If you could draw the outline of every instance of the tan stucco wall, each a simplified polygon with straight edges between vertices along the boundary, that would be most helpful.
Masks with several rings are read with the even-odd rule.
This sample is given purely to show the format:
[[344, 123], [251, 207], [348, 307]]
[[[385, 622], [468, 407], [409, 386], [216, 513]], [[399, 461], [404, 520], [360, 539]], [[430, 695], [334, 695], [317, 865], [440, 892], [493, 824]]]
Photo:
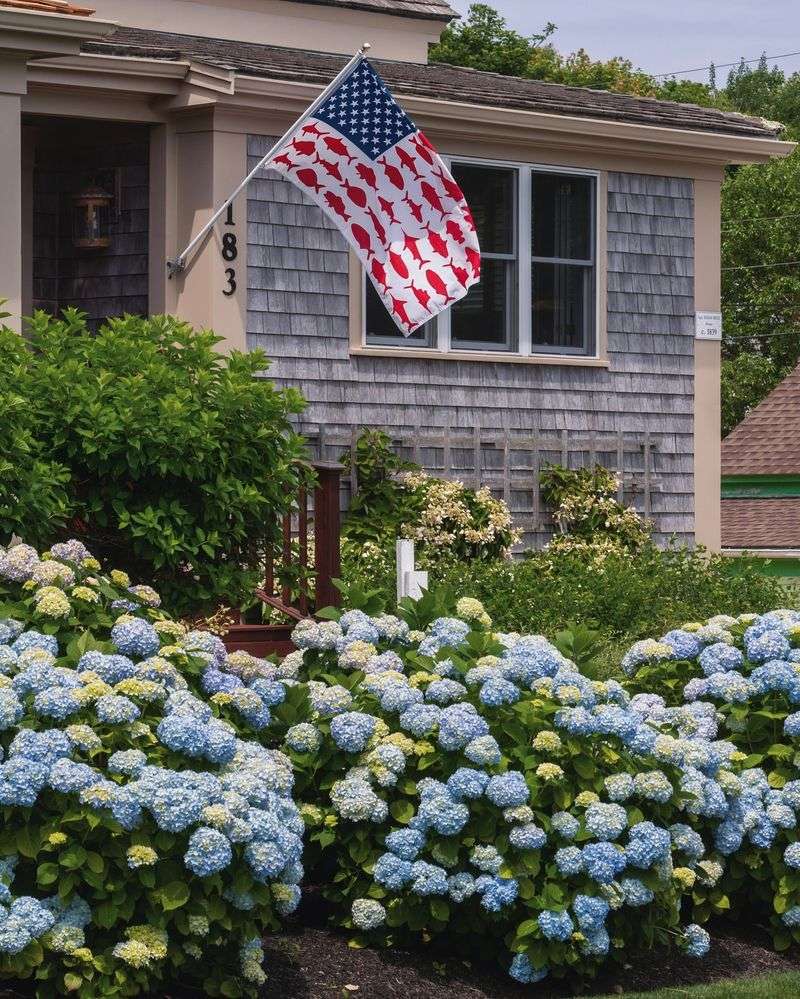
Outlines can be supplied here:
[[363, 11], [288, 2], [284, 0], [203, 0], [94, 0], [93, 4], [99, 15], [129, 26], [290, 47], [302, 47], [310, 50], [353, 54], [364, 41], [370, 41], [375, 57], [426, 63], [428, 44], [437, 40], [444, 26], [440, 21], [391, 16]]

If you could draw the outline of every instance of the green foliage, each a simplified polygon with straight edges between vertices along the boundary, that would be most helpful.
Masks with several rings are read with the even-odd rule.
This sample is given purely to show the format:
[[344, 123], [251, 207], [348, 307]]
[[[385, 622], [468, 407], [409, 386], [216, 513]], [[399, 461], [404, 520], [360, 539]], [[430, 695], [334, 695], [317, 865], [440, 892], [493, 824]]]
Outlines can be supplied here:
[[[168, 317], [114, 319], [92, 334], [81, 314], [69, 309], [60, 320], [37, 312], [30, 325], [28, 350], [14, 347], [15, 333], [1, 333], [5, 362], [0, 373], [0, 398], [25, 400], [26, 431], [34, 460], [46, 452], [53, 468], [69, 469], [66, 500], [61, 488], [51, 497], [46, 488], [61, 472], [31, 469], [37, 491], [29, 488], [30, 514], [48, 504], [54, 507], [54, 517], [26, 515], [26, 537], [44, 545], [57, 539], [64, 513], [69, 517], [69, 533], [81, 537], [99, 555], [112, 558], [139, 578], [151, 578], [176, 610], [198, 610], [222, 601], [236, 607], [257, 580], [265, 536], [295, 494], [303, 443], [291, 430], [287, 417], [303, 408], [296, 390], [276, 391], [270, 382], [254, 377], [269, 365], [262, 352], [234, 353], [225, 359], [214, 350], [221, 338]], [[0, 511], [14, 503], [16, 485], [0, 475]], [[8, 537], [15, 523], [6, 516], [0, 522], [0, 537]]]
[[[553, 542], [558, 547], [571, 547], [572, 538], [593, 544], [611, 545], [625, 551], [636, 551], [649, 541], [651, 525], [640, 517], [633, 507], [624, 507], [617, 498], [620, 484], [618, 477], [602, 465], [574, 470], [550, 464], [539, 474], [543, 500], [553, 508], [553, 518], [562, 535]], [[570, 536], [566, 543], [562, 536]]]
[[588, 561], [582, 553], [536, 552], [523, 561], [466, 567], [446, 575], [438, 582], [452, 587], [458, 595], [472, 595], [481, 600], [501, 631], [526, 631], [534, 621], [537, 632], [552, 635], [576, 622], [600, 631], [609, 653], [603, 657], [614, 672], [618, 671], [617, 649], [656, 632], [662, 633], [687, 621], [708, 617], [718, 612], [765, 611], [774, 606], [795, 606], [798, 598], [775, 578], [763, 576], [757, 559], [717, 557], [701, 549], [674, 547], [663, 550], [648, 544], [633, 556], [617, 552], [608, 553], [600, 563]]
[[[630, 691], [661, 695], [668, 706], [709, 702], [715, 707], [719, 738], [737, 747], [743, 768], [760, 768], [764, 773], [750, 772], [772, 796], [771, 807], [784, 804], [779, 795], [784, 788], [790, 801], [800, 792], [800, 712], [800, 683], [795, 662], [800, 644], [800, 616], [792, 610], [776, 610], [761, 618], [752, 613], [733, 617], [720, 614], [703, 623], [696, 621], [684, 627], [690, 640], [698, 639], [697, 647], [673, 651], [668, 643], [647, 641], [634, 645], [622, 661], [628, 677], [625, 685]], [[750, 841], [725, 852], [733, 854], [720, 887], [732, 901], [731, 916], [752, 919], [755, 913], [770, 924], [777, 950], [783, 950], [800, 941], [798, 921], [783, 922], [782, 916], [791, 908], [800, 921], [800, 875], [783, 853], [798, 840], [794, 819], [768, 808], [765, 819], [754, 825], [756, 812], [752, 812]], [[694, 895], [695, 911], [701, 920], [710, 914], [708, 895], [701, 890]]]
[[[64, 523], [69, 506], [66, 484], [70, 478], [67, 468], [53, 459], [48, 441], [37, 433], [37, 401], [26, 393], [24, 380], [20, 382], [20, 372], [24, 370], [29, 357], [25, 342], [19, 335], [9, 329], [0, 329], [0, 354], [4, 360], [0, 368], [0, 516], [0, 540], [14, 535], [27, 537], [42, 529], [42, 525], [49, 525], [52, 531]], [[7, 317], [10, 313], [1, 312], [0, 319]]]
[[736, 355], [723, 358], [721, 368], [722, 426], [722, 437], [727, 436], [745, 417], [749, 411], [769, 394], [791, 369], [781, 367], [772, 357], [757, 353], [743, 352]]
[[[470, 611], [469, 633], [435, 650], [421, 642], [422, 630], [445, 605], [428, 593], [410, 620], [415, 630], [405, 639], [393, 620], [375, 620], [399, 639], [383, 638], [363, 654], [389, 650], [400, 658], [404, 674], [363, 673], [345, 658], [361, 654], [362, 641], [340, 655], [318, 647], [330, 642], [310, 624], [296, 640], [303, 650], [303, 682], [292, 688], [270, 732], [277, 738], [289, 733], [283, 748], [295, 765], [297, 795], [308, 829], [306, 860], [311, 878], [319, 880], [339, 924], [354, 933], [354, 946], [362, 946], [369, 940], [391, 947], [446, 934], [448, 948], [468, 954], [480, 938], [483, 956], [495, 955], [508, 966], [508, 951], [527, 955], [535, 968], [549, 967], [555, 977], [592, 975], [605, 957], [584, 946], [586, 936], [578, 932], [564, 943], [546, 939], [536, 919], [542, 909], [568, 913], [577, 893], [616, 899], [619, 887], [600, 888], [585, 874], [566, 877], [555, 862], [556, 850], [571, 843], [556, 832], [552, 816], [566, 810], [581, 824], [573, 842], [579, 847], [593, 839], [585, 824], [585, 808], [606, 794], [605, 779], [611, 775], [645, 773], [656, 767], [654, 759], [632, 754], [616, 737], [556, 734], [556, 714], [577, 692], [574, 686], [564, 686], [562, 701], [545, 680], [524, 685], [515, 703], [486, 704], [469, 670], [497, 666], [504, 649], [473, 602], [465, 602], [456, 612]], [[451, 874], [469, 872], [477, 878], [481, 869], [473, 860], [484, 849], [496, 848], [503, 861], [496, 869], [501, 879], [517, 879], [519, 893], [515, 902], [494, 911], [475, 895], [464, 900], [436, 892], [393, 889], [374, 877], [390, 830], [426, 829], [419, 859]], [[413, 736], [399, 711], [381, 704], [382, 691], [402, 685], [430, 692], [443, 676], [464, 685], [456, 700], [469, 704], [485, 719], [503, 757], [497, 764], [475, 764], [457, 748], [444, 749], [433, 732]], [[491, 775], [512, 771], [525, 776], [530, 805], [508, 810], [480, 794], [459, 799], [470, 813], [461, 830], [448, 832], [419, 825], [420, 802], [462, 767], [472, 767]], [[656, 893], [657, 904], [633, 910], [615, 902], [608, 927], [614, 942], [612, 954], [635, 946], [666, 945], [680, 937], [679, 914], [683, 884], [662, 871], [638, 869], [634, 875]], [[336, 684], [339, 709], [377, 718], [375, 733], [362, 750], [343, 749], [332, 731], [338, 722], [315, 704], [329, 684]], [[647, 818], [663, 826], [675, 820], [682, 796], [677, 789], [666, 801], [626, 804], [630, 825]], [[386, 913], [386, 923], [367, 936], [354, 918], [353, 902], [364, 899], [381, 903]], [[538, 848], [516, 847], [514, 827], [531, 823], [547, 833], [548, 843]], [[559, 637], [562, 645], [590, 659], [593, 636], [578, 628]], [[316, 728], [320, 744], [312, 752], [297, 747], [290, 729], [301, 722]], [[384, 806], [370, 820], [369, 810], [359, 818], [351, 811], [372, 793]], [[387, 769], [380, 752], [399, 752], [405, 761]], [[361, 628], [364, 620], [351, 612], [340, 619], [343, 626]], [[601, 701], [614, 694], [601, 683], [593, 688]], [[541, 640], [541, 655], [559, 657], [556, 649]], [[678, 777], [671, 766], [661, 768], [678, 787]], [[565, 671], [575, 667], [563, 659]]]
[[390, 439], [384, 432], [366, 430], [359, 436], [354, 456], [348, 453], [341, 457], [348, 471], [354, 466], [359, 487], [343, 526], [343, 554], [348, 578], [387, 579], [394, 563], [396, 539], [403, 538], [414, 540], [418, 546], [418, 564], [424, 569], [465, 561], [491, 559], [505, 556], [517, 539], [508, 509], [502, 501], [494, 499], [488, 489], [471, 490], [460, 483], [435, 478], [394, 454]]
[[[0, 813], [0, 889], [4, 930], [0, 947], [0, 979], [31, 979], [38, 999], [69, 993], [88, 999], [112, 996], [165, 995], [173, 982], [201, 988], [203, 996], [255, 995], [254, 980], [262, 978], [258, 945], [240, 963], [240, 948], [278, 926], [283, 896], [277, 878], [257, 877], [246, 858], [244, 842], [233, 846], [231, 862], [217, 873], [195, 874], [186, 861], [190, 838], [200, 822], [214, 825], [214, 815], [192, 811], [191, 790], [224, 780], [227, 767], [242, 773], [263, 751], [248, 739], [254, 731], [227, 699], [206, 701], [199, 679], [208, 662], [200, 653], [203, 639], [157, 609], [158, 595], [149, 587], [129, 589], [126, 575], [115, 570], [108, 574], [74, 542], [41, 558], [25, 544], [0, 551], [0, 748], [4, 759]], [[166, 707], [168, 697], [179, 698], [184, 712], [199, 706], [221, 731], [239, 736], [235, 763], [221, 754], [216, 763], [189, 747], [179, 750], [162, 737], [160, 723], [174, 707]], [[12, 949], [13, 898], [34, 899], [49, 907], [57, 919], [54, 927], [22, 937], [19, 949]], [[123, 621], [144, 625], [159, 654], [146, 659], [127, 646], [128, 660], [118, 654], [124, 639], [113, 627]], [[163, 822], [149, 809], [154, 800], [128, 789], [145, 763], [152, 781], [173, 780], [163, 799]], [[100, 712], [102, 698], [137, 715], [114, 718]], [[45, 698], [71, 699], [65, 716], [46, 706]], [[32, 736], [53, 741], [49, 763], [41, 744], [19, 744]], [[251, 908], [235, 905], [229, 892], [252, 898]], [[18, 798], [35, 783], [33, 807]], [[47, 775], [57, 759], [62, 776]], [[119, 600], [133, 612], [121, 619]], [[56, 641], [57, 656], [43, 645]], [[181, 799], [175, 780], [190, 797]], [[19, 765], [12, 776], [5, 767]]]

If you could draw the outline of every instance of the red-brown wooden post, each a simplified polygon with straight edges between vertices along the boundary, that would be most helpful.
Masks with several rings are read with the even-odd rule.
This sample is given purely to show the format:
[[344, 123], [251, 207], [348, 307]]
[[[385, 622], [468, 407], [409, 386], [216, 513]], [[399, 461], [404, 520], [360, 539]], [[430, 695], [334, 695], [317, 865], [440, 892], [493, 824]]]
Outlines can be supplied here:
[[318, 462], [313, 465], [317, 478], [314, 505], [315, 565], [316, 572], [315, 589], [316, 608], [340, 605], [341, 596], [331, 580], [341, 576], [340, 545], [340, 480], [343, 466], [337, 462]]

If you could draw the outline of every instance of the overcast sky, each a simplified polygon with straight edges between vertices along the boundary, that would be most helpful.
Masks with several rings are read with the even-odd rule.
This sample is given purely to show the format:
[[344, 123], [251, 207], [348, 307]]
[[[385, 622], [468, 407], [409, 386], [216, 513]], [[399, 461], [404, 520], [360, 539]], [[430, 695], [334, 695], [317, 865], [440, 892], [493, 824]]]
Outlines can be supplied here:
[[[655, 75], [706, 66], [712, 61], [718, 64], [759, 57], [763, 50], [770, 56], [800, 51], [800, 3], [796, 0], [647, 0], [557, 0], [545, 3], [540, 0], [486, 0], [506, 16], [512, 27], [525, 34], [536, 32], [549, 20], [559, 26], [553, 40], [559, 51], [567, 53], [583, 46], [595, 58], [607, 58], [617, 55], [628, 57], [637, 65]], [[787, 74], [800, 70], [800, 56], [776, 61]], [[463, 13], [468, 9], [469, 0], [450, 0], [453, 7]], [[723, 84], [729, 70], [725, 69], [718, 72], [718, 82]], [[687, 75], [706, 81], [707, 71]]]

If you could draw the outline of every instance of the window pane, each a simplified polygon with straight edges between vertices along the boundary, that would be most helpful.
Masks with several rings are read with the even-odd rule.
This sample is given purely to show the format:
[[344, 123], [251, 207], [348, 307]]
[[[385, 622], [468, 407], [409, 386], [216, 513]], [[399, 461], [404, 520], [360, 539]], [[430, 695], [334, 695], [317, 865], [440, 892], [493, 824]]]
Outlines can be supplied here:
[[592, 190], [593, 178], [534, 172], [533, 179], [532, 212], [533, 257], [556, 257], [588, 260], [592, 258]]
[[514, 253], [514, 195], [516, 171], [478, 166], [455, 164], [451, 167], [453, 176], [461, 188], [475, 220], [478, 237], [482, 253]]
[[473, 348], [484, 346], [493, 349], [508, 349], [512, 346], [509, 333], [514, 307], [514, 286], [516, 267], [513, 262], [483, 258], [480, 282], [473, 286], [465, 297], [451, 307], [451, 346]]
[[589, 331], [592, 325], [591, 310], [593, 278], [592, 269], [588, 267], [559, 264], [533, 263], [532, 319], [533, 347], [550, 347], [589, 352], [592, 346]]
[[366, 323], [367, 343], [374, 342], [394, 341], [399, 345], [406, 344], [418, 346], [428, 344], [427, 332], [430, 324], [425, 325], [407, 337], [403, 336], [379, 296], [371, 281], [365, 277], [366, 289]]

